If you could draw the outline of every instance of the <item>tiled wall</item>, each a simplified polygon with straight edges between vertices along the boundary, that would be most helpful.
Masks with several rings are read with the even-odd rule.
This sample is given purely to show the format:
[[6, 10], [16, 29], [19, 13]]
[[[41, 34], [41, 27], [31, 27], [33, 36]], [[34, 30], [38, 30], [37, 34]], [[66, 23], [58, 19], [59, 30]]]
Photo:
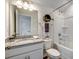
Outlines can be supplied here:
[[62, 30], [64, 30], [63, 34], [63, 38], [65, 42], [64, 41], [64, 45], [70, 48], [73, 48], [73, 17], [69, 17], [71, 18], [66, 18], [64, 21], [64, 27], [67, 28]]
[[[54, 17], [54, 39], [53, 37], [55, 43], [56, 42], [57, 42], [67, 47], [72, 49], [73, 47], [73, 14], [72, 9], [73, 11], [72, 7], [73, 8], [72, 4], [66, 8], [65, 11], [62, 12], [62, 13], [59, 11], [57, 11], [53, 13]], [[61, 36], [58, 35], [61, 34]]]
[[66, 9], [68, 10], [65, 10], [63, 14], [64, 14], [65, 18], [64, 19], [64, 25], [62, 29], [62, 33], [63, 33], [62, 37], [64, 41], [64, 45], [69, 48], [73, 49], [73, 6], [71, 5]]

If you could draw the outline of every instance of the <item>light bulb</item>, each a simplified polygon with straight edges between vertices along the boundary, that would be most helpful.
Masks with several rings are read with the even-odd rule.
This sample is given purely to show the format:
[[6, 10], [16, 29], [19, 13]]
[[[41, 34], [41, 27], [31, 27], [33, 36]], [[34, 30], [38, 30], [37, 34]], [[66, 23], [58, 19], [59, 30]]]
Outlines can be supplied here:
[[22, 7], [23, 2], [20, 0], [19, 0], [16, 2], [16, 6], [19, 8], [23, 8]]
[[29, 10], [32, 11], [34, 10], [34, 6], [31, 4], [29, 4]]
[[27, 2], [24, 2], [23, 7], [24, 9], [28, 9], [28, 7], [29, 7]]
[[17, 5], [18, 8], [22, 8], [22, 6]]
[[31, 8], [29, 8], [29, 11], [33, 11], [33, 9]]

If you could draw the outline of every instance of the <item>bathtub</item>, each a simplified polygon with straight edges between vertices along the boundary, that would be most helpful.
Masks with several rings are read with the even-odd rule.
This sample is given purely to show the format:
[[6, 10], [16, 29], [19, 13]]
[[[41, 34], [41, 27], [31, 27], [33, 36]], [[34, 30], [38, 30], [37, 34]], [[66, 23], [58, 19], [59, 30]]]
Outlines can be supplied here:
[[58, 43], [54, 43], [58, 46], [58, 48], [61, 54], [61, 58], [64, 59], [73, 59], [73, 50], [62, 45]]

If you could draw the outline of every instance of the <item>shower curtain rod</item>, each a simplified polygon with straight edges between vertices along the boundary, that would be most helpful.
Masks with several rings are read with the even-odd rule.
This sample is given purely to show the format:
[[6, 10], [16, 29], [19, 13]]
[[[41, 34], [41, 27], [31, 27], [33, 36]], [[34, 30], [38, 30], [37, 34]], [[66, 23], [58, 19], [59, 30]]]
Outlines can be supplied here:
[[66, 3], [55, 9], [52, 11], [54, 12], [59, 9], [71, 2], [74, 0], [71, 0]]

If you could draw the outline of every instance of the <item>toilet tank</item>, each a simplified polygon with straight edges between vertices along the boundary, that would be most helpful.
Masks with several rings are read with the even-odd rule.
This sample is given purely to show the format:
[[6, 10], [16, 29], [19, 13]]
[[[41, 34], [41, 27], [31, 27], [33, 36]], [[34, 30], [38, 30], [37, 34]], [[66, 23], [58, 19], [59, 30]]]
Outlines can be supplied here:
[[46, 49], [50, 49], [52, 46], [52, 39], [47, 39], [45, 40], [44, 41], [44, 48]]

